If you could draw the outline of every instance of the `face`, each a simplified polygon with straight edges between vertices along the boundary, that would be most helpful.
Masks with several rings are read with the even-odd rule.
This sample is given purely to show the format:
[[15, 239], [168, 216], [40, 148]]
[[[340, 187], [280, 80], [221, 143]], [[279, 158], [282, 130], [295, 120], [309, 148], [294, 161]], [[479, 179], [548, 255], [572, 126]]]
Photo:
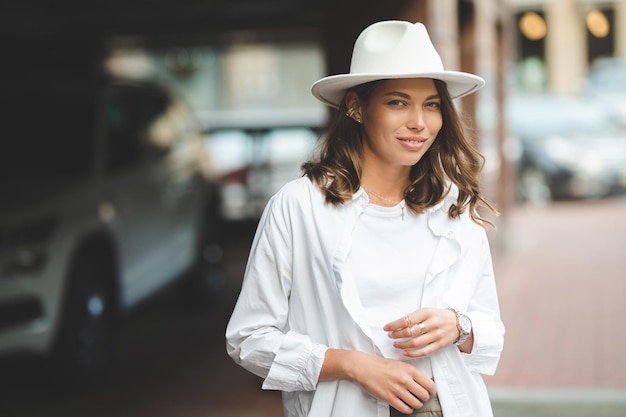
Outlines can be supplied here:
[[363, 149], [363, 167], [375, 165], [381, 168], [392, 167], [407, 169], [416, 164], [432, 145], [443, 123], [440, 105], [440, 97], [432, 79], [417, 78], [413, 79], [384, 80], [375, 87], [367, 103], [359, 103], [355, 94], [348, 96], [348, 108], [353, 107], [357, 110], [353, 118], [360, 119], [364, 127], [365, 137]]

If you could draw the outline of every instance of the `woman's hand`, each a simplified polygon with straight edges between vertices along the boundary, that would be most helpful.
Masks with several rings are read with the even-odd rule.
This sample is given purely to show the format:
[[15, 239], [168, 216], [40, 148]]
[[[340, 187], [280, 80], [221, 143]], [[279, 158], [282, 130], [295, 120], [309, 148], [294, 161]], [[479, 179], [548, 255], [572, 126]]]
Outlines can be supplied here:
[[350, 379], [361, 385], [366, 391], [375, 397], [387, 403], [399, 411], [408, 414], [414, 410], [422, 407], [424, 402], [436, 393], [434, 381], [420, 371], [414, 366], [405, 362], [385, 358], [356, 351], [328, 349], [319, 380], [344, 379]]
[[[459, 337], [459, 331], [455, 312], [448, 309], [440, 309], [424, 308], [384, 325], [384, 330], [388, 332], [390, 338], [397, 339], [394, 343], [395, 347], [403, 350], [403, 355], [410, 357], [424, 357], [444, 347], [454, 343]], [[460, 347], [463, 352], [469, 353], [473, 344], [473, 332]]]

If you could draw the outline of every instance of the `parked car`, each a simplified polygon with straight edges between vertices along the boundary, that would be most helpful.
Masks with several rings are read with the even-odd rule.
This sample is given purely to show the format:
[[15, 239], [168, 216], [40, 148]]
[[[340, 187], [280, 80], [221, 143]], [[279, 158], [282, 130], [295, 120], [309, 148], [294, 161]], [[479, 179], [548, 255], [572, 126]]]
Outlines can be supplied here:
[[193, 114], [173, 92], [157, 83], [106, 78], [54, 77], [23, 80], [0, 80], [0, 89], [4, 103], [0, 158], [0, 356], [22, 353], [42, 354], [64, 366], [64, 372], [79, 377], [95, 375], [106, 366], [107, 350], [115, 321], [143, 301], [203, 264], [206, 245], [214, 244], [220, 194], [219, 187], [208, 166], [205, 146]]
[[517, 165], [517, 194], [520, 200], [534, 203], [543, 204], [555, 199], [588, 198], [598, 198], [626, 188], [626, 131], [613, 114], [607, 110], [602, 102], [586, 96], [577, 97], [542, 94], [543, 95], [514, 95], [508, 102], [507, 119], [510, 130], [517, 139], [521, 151]]
[[619, 123], [626, 126], [626, 58], [622, 57], [603, 57], [595, 60], [591, 66], [585, 85], [585, 93], [590, 96], [602, 102], [607, 106], [607, 110], [617, 118]]

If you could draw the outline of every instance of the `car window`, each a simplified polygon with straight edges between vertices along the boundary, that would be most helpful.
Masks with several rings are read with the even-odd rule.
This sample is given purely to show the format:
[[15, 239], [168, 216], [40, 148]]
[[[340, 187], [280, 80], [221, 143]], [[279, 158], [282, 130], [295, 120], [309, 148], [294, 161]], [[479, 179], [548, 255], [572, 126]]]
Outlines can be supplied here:
[[105, 136], [107, 153], [106, 166], [109, 172], [123, 171], [131, 168], [143, 161], [157, 158], [167, 151], [169, 144], [156, 140], [155, 135], [159, 133], [153, 128], [166, 114], [171, 101], [164, 92], [136, 86], [117, 86], [108, 94], [104, 109]]

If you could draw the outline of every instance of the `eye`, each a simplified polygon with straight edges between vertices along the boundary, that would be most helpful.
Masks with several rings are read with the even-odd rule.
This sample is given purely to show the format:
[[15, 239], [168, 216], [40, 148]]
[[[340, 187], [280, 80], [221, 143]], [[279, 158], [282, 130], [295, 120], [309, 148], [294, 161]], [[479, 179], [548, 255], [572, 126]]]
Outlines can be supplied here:
[[425, 107], [433, 109], [440, 109], [441, 105], [439, 101], [430, 101], [425, 104]]
[[400, 107], [405, 105], [405, 102], [401, 100], [397, 99], [393, 99], [386, 102], [386, 104], [395, 107]]

